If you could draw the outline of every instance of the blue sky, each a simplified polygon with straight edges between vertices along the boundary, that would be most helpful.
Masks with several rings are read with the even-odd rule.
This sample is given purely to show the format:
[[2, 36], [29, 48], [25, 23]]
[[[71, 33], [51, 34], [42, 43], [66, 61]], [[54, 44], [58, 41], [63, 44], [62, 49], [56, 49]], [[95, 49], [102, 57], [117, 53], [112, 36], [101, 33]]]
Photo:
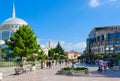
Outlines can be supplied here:
[[[52, 45], [54, 46], [57, 44], [58, 40], [64, 48], [66, 50], [74, 50], [80, 52], [81, 52], [85, 49], [86, 43], [86, 38], [87, 38], [89, 33], [94, 27], [107, 26], [120, 25], [120, 0], [14, 0], [14, 3], [16, 8], [16, 16], [25, 20], [31, 27], [34, 31], [36, 35], [38, 38], [38, 42], [43, 46], [47, 45], [47, 43], [50, 39], [52, 41]], [[0, 0], [0, 23], [1, 25], [3, 21], [12, 16], [12, 2], [13, 0]]]

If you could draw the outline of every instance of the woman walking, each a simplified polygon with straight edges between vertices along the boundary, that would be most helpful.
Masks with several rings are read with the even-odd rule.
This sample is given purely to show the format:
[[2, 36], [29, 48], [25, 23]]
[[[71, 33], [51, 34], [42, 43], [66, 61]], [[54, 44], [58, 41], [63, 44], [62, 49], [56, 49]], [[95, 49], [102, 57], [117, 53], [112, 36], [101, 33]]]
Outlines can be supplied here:
[[107, 69], [107, 61], [104, 60], [103, 64], [104, 70], [105, 72]]

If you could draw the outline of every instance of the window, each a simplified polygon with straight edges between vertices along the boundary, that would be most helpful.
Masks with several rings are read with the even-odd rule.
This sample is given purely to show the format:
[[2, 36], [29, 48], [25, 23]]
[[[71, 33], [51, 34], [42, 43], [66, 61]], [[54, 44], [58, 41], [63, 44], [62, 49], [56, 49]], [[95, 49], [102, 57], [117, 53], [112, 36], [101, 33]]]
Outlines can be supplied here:
[[114, 38], [114, 33], [110, 33], [109, 35], [108, 33], [108, 39], [113, 40]]
[[107, 36], [105, 35], [103, 35], [105, 41], [106, 39], [107, 41]]
[[10, 39], [9, 38], [9, 31], [3, 31], [2, 34], [2, 40]]
[[97, 39], [97, 41], [100, 41], [100, 36], [98, 36]]
[[117, 32], [116, 34], [116, 38], [120, 38], [120, 32]]
[[11, 36], [13, 36], [13, 32], [11, 32]]
[[120, 44], [120, 40], [118, 40], [117, 39], [116, 44]]
[[101, 36], [102, 42], [104, 39], [104, 35]]
[[120, 51], [120, 47], [116, 47], [115, 49], [116, 51]]
[[109, 40], [108, 45], [113, 45], [113, 43], [114, 42], [110, 41]]

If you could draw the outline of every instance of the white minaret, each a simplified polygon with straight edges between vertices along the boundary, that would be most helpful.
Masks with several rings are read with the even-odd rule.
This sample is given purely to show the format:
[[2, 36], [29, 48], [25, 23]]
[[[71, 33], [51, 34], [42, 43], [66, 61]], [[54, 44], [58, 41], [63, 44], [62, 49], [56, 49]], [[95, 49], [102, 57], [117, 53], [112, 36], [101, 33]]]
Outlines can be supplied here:
[[13, 1], [12, 13], [12, 18], [15, 18], [16, 16], [14, 3]]

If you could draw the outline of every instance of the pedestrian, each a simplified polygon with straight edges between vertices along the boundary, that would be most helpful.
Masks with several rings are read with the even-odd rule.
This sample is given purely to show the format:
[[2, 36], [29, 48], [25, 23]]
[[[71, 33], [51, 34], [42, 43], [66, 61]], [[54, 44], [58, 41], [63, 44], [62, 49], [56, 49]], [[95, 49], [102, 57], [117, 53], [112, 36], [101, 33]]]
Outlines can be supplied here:
[[104, 70], [105, 72], [107, 69], [107, 61], [104, 60], [103, 64]]
[[120, 60], [118, 60], [118, 61], [119, 71], [120, 69]]
[[102, 66], [103, 68], [103, 60], [101, 60], [103, 59], [99, 60], [98, 67], [98, 71], [103, 71]]
[[48, 61], [46, 61], [46, 67], [48, 67]]
[[59, 60], [59, 65], [61, 65], [61, 60]]
[[51, 62], [50, 60], [48, 63], [49, 68], [51, 68], [52, 67]]
[[69, 64], [68, 63], [67, 58], [65, 61], [65, 65]]

